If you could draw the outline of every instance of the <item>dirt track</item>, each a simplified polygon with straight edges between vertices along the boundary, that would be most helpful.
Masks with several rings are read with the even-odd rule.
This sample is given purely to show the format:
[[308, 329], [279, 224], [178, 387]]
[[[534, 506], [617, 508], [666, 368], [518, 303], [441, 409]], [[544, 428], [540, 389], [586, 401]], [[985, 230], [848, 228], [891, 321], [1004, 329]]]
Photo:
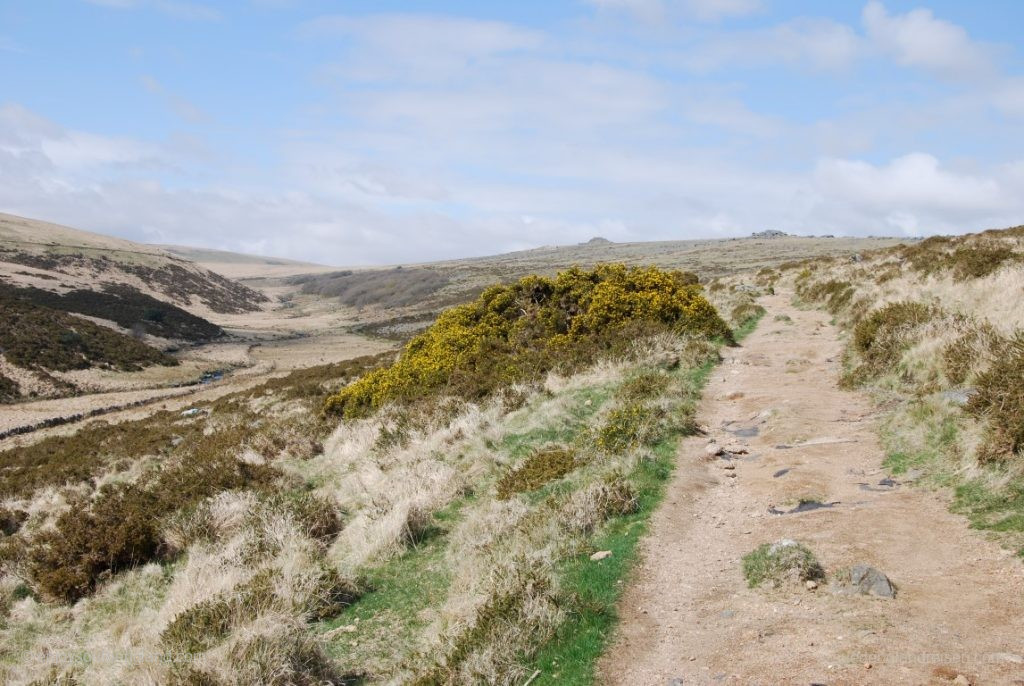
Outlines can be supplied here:
[[[763, 299], [769, 313], [741, 348], [730, 350], [710, 381], [698, 416], [719, 443], [746, 442], [750, 453], [733, 461], [735, 470], [724, 469], [725, 460], [705, 457], [706, 437], [689, 439], [681, 446], [678, 470], [644, 545], [644, 556], [621, 605], [622, 624], [600, 667], [601, 683], [630, 685], [717, 684], [1024, 684], [1024, 565], [948, 511], [944, 496], [905, 484], [886, 486], [872, 405], [865, 396], [836, 388], [841, 344], [825, 313], [796, 310], [785, 293]], [[882, 569], [899, 588], [895, 599], [838, 595], [825, 588], [747, 589], [739, 559], [759, 544], [793, 538], [811, 547], [829, 574], [861, 562]], [[768, 510], [803, 498], [839, 503], [831, 508], [777, 516]], [[792, 324], [772, 320], [778, 314], [790, 315]], [[744, 438], [728, 433], [725, 428], [750, 435]]]

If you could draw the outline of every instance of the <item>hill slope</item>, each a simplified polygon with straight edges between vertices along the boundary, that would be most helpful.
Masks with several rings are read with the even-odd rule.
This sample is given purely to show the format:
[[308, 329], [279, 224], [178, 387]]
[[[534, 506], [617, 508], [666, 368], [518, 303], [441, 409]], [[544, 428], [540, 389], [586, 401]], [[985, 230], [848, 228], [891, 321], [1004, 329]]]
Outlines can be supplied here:
[[258, 310], [267, 300], [266, 295], [155, 247], [7, 214], [0, 214], [0, 274], [8, 283], [34, 286], [48, 290], [60, 291], [77, 289], [94, 290], [97, 283], [121, 285], [190, 310], [197, 314], [246, 312]]

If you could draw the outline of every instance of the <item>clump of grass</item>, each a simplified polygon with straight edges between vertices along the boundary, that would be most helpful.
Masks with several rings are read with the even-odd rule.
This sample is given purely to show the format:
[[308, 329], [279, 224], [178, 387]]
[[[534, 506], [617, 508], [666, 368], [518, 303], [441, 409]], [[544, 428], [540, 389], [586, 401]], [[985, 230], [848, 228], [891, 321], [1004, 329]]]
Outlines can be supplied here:
[[844, 307], [850, 303], [855, 293], [855, 289], [851, 283], [846, 281], [829, 280], [807, 285], [807, 280], [811, 276], [811, 272], [806, 270], [798, 277], [797, 292], [801, 297], [811, 301], [824, 302], [827, 310], [833, 314], [839, 313]]
[[892, 370], [899, 362], [903, 354], [915, 341], [913, 334], [919, 327], [935, 318], [938, 314], [934, 307], [915, 302], [899, 302], [890, 304], [863, 317], [854, 328], [850, 347], [857, 353], [860, 364], [844, 376], [844, 384], [855, 385]]
[[987, 428], [987, 440], [978, 453], [983, 462], [1004, 461], [1024, 449], [1024, 333], [1018, 333], [1005, 349], [977, 379], [977, 393], [970, 398], [966, 407], [968, 413], [984, 421]]
[[824, 580], [824, 570], [811, 550], [804, 545], [788, 539], [784, 539], [772, 544], [762, 544], [742, 558], [742, 570], [749, 587], [753, 588], [769, 582], [778, 587], [786, 584], [810, 580]]
[[779, 314], [772, 319], [777, 322], [792, 323], [792, 319], [789, 315], [783, 314]]
[[535, 490], [550, 482], [561, 478], [578, 467], [580, 462], [575, 452], [562, 446], [551, 446], [536, 451], [525, 460], [523, 464], [505, 474], [497, 483], [497, 497], [501, 500], [507, 500], [516, 494]]
[[764, 315], [766, 311], [764, 307], [754, 302], [745, 302], [734, 307], [730, 313], [730, 319], [737, 327], [741, 327], [751, 320], [755, 320]]

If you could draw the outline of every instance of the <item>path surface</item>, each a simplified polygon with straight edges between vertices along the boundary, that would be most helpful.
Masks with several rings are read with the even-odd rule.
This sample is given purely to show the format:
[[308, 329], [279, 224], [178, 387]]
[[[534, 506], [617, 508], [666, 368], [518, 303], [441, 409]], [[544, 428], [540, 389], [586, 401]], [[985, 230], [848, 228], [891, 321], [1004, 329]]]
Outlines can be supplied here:
[[[601, 683], [632, 686], [690, 684], [1024, 684], [1024, 565], [948, 511], [944, 497], [909, 485], [881, 486], [883, 451], [878, 443], [873, 408], [865, 396], [836, 388], [842, 344], [824, 312], [796, 310], [784, 293], [762, 299], [769, 312], [742, 347], [725, 351], [726, 360], [712, 376], [698, 415], [719, 443], [748, 443], [750, 454], [732, 462], [734, 470], [723, 469], [726, 460], [705, 458], [706, 437], [687, 439], [681, 448], [679, 467], [644, 545], [643, 560], [624, 595], [619, 631], [600, 667]], [[813, 549], [828, 573], [863, 562], [885, 571], [900, 590], [895, 599], [836, 595], [825, 589], [750, 590], [742, 577], [740, 558], [759, 544], [786, 538], [798, 539]], [[830, 509], [775, 516], [768, 509], [802, 498], [840, 503]], [[757, 428], [757, 436], [738, 439], [724, 429]], [[790, 315], [793, 324], [773, 321], [778, 314]]]

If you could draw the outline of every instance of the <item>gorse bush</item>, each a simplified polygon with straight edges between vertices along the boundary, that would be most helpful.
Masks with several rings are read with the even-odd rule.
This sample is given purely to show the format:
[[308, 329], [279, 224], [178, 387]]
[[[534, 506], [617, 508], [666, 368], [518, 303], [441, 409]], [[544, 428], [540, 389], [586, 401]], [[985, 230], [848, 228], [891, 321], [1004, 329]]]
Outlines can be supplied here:
[[476, 400], [504, 385], [536, 379], [553, 369], [572, 370], [594, 361], [600, 354], [626, 350], [638, 334], [665, 330], [731, 340], [731, 330], [696, 286], [680, 272], [613, 264], [599, 266], [590, 272], [575, 268], [560, 273], [553, 279], [531, 275], [510, 286], [495, 286], [485, 290], [475, 302], [444, 311], [430, 328], [409, 342], [394, 365], [370, 373], [328, 399], [325, 409], [352, 417], [363, 416], [387, 403], [410, 402], [442, 393]]
[[989, 368], [977, 378], [977, 394], [972, 396], [967, 405], [967, 411], [986, 422], [989, 430], [986, 444], [981, 448], [979, 456], [983, 461], [996, 461], [1003, 460], [1024, 449], [1024, 333], [1018, 332], [1017, 336], [1007, 345], [1007, 349], [995, 359]]

